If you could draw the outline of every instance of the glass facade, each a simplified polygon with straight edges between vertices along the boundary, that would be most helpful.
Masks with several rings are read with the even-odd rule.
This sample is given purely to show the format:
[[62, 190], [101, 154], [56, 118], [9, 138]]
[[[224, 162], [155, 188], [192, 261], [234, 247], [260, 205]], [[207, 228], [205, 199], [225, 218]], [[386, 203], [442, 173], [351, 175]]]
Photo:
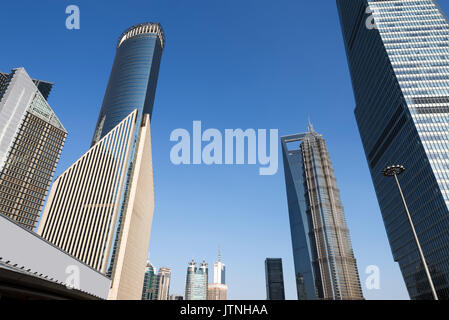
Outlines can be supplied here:
[[285, 300], [284, 278], [283, 275], [282, 259], [277, 259], [267, 258], [265, 261], [266, 288], [267, 296], [267, 300]]
[[[115, 58], [97, 124], [92, 141], [93, 146], [106, 135], [130, 113], [137, 109], [137, 123], [141, 123], [146, 115], [152, 116], [154, 102], [161, 58], [165, 40], [161, 25], [157, 23], [145, 23], [131, 26], [119, 38]], [[133, 178], [135, 166], [135, 152], [138, 147], [137, 142], [141, 131], [136, 130], [132, 150], [127, 168], [127, 175], [123, 183], [125, 190], [121, 197], [120, 212], [114, 225], [112, 250], [109, 258], [109, 264], [107, 275], [113, 277], [115, 270], [115, 262], [121, 238], [122, 225], [129, 199], [130, 182]]]
[[142, 293], [142, 300], [153, 300], [155, 296], [155, 283], [156, 277], [154, 268], [149, 261], [147, 264], [145, 270], [144, 283]]
[[447, 299], [449, 295], [449, 134], [449, 22], [434, 0], [397, 0], [393, 1], [339, 0], [337, 2], [356, 103], [355, 115], [394, 258], [399, 264], [411, 299], [431, 299], [432, 296], [399, 192], [394, 182], [384, 177], [380, 171], [388, 165], [402, 164], [408, 169], [399, 177], [421, 245], [440, 299]]
[[189, 263], [187, 272], [186, 283], [185, 296], [185, 300], [207, 300], [208, 294], [208, 267], [207, 263], [203, 261], [199, 269], [194, 261]]
[[339, 193], [331, 162], [324, 139], [314, 131], [310, 124], [308, 133], [287, 136], [281, 138], [283, 153], [286, 185], [294, 260], [298, 300], [305, 300], [325, 299], [330, 300], [357, 300], [363, 298], [358, 271]]
[[129, 114], [137, 108], [139, 114], [148, 114], [152, 115], [161, 58], [164, 45], [164, 36], [162, 28], [159, 24], [146, 23], [133, 26], [123, 33], [119, 40], [117, 48], [116, 55], [113, 65], [94, 136], [92, 144], [93, 145], [119, 123]]

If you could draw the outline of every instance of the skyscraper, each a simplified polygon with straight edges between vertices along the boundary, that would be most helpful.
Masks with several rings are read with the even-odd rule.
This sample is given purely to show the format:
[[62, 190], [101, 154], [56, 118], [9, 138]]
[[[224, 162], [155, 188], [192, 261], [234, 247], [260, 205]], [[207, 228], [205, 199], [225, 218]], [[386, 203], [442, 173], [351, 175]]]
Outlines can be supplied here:
[[171, 269], [164, 267], [163, 267], [159, 269], [156, 279], [155, 284], [155, 295], [153, 300], [169, 300], [170, 276], [171, 278]]
[[222, 261], [221, 253], [219, 248], [218, 254], [218, 258], [214, 265], [213, 283], [208, 285], [208, 300], [227, 300], [227, 293], [228, 289], [225, 280], [225, 272], [226, 268], [224, 263]]
[[[24, 68], [16, 68], [10, 74], [0, 73], [0, 213], [6, 215], [27, 229], [33, 230], [36, 226], [40, 213], [66, 138], [67, 132], [55, 114], [46, 101], [51, 88], [51, 84], [31, 79]], [[39, 83], [43, 84], [38, 87]]]
[[145, 114], [152, 116], [158, 77], [162, 54], [164, 47], [165, 41], [163, 29], [159, 23], [143, 23], [131, 27], [120, 36], [117, 46], [116, 54], [102, 106], [95, 131], [92, 141], [92, 146], [111, 130], [124, 118], [137, 108], [140, 119]]
[[435, 1], [431, 0], [414, 1], [410, 0], [382, 1], [352, 0], [338, 0], [337, 3], [356, 102], [355, 115], [394, 259], [400, 266], [411, 299], [431, 299], [432, 295], [399, 192], [392, 181], [384, 177], [381, 172], [386, 166], [399, 164], [405, 166], [406, 170], [400, 177], [401, 183], [424, 255], [427, 261], [439, 299], [449, 299], [449, 251], [447, 247], [449, 236], [449, 77], [449, 22]]
[[189, 264], [187, 271], [186, 283], [185, 296], [185, 300], [207, 300], [208, 286], [208, 264], [204, 261], [201, 263], [200, 268], [197, 268], [196, 262], [192, 260]]
[[324, 139], [310, 125], [307, 133], [281, 137], [283, 154], [286, 185], [294, 260], [298, 300], [306, 300], [324, 299], [335, 300], [363, 299], [359, 276], [341, 201], [332, 166]]
[[[144, 277], [144, 270], [148, 252], [154, 208], [154, 200], [150, 121], [152, 114], [159, 68], [164, 42], [164, 35], [160, 24], [145, 23], [131, 27], [120, 36], [117, 46], [116, 56], [92, 142], [92, 148], [65, 173], [59, 184], [55, 183], [53, 197], [49, 199], [44, 213], [45, 217], [39, 227], [41, 234], [50, 241], [65, 248], [63, 249], [111, 277], [112, 281], [109, 299], [141, 299]], [[77, 188], [69, 188], [73, 184]]]
[[148, 261], [147, 260], [147, 264], [145, 268], [144, 283], [142, 293], [142, 300], [153, 300], [155, 296], [155, 287], [156, 277], [155, 270], [152, 264]]
[[267, 300], [285, 300], [285, 296], [284, 281], [282, 263], [282, 259], [267, 258], [265, 261], [266, 288], [267, 296]]
[[213, 278], [214, 282], [212, 283], [222, 284], [226, 284], [225, 273], [226, 269], [225, 264], [224, 264], [221, 259], [222, 259], [220, 248], [218, 252], [218, 257], [216, 262], [214, 264], [214, 273]]

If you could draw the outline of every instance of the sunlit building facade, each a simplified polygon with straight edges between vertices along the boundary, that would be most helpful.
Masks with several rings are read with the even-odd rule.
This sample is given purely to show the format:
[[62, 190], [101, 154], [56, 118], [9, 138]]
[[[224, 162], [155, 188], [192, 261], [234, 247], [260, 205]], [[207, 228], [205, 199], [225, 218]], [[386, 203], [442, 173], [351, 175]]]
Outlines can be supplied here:
[[169, 300], [170, 283], [171, 275], [171, 269], [166, 267], [161, 267], [158, 272], [155, 283], [155, 295], [153, 300]]
[[228, 289], [227, 285], [218, 283], [212, 283], [208, 285], [207, 301], [208, 300], [227, 300], [227, 295]]
[[[32, 79], [33, 82], [37, 88], [44, 98], [45, 100], [49, 100], [48, 99], [53, 86], [53, 83], [46, 81], [38, 79]], [[10, 78], [15, 74], [14, 69], [13, 72], [8, 74], [9, 73], [0, 72], [0, 94], [1, 92], [3, 87], [8, 83], [9, 83]], [[23, 68], [19, 68], [17, 69], [21, 69]]]
[[405, 166], [406, 170], [399, 178], [439, 299], [449, 299], [449, 83], [449, 21], [434, 0], [401, 0], [389, 1], [339, 0], [337, 1], [356, 103], [355, 114], [361, 137], [394, 259], [400, 266], [411, 299], [431, 299], [432, 295], [400, 196], [395, 184], [380, 173], [386, 166], [399, 164]]
[[29, 230], [35, 230], [57, 164], [66, 138], [67, 132], [49, 105], [46, 100], [51, 88], [51, 83], [31, 79], [24, 68], [13, 69], [11, 74], [0, 73], [0, 212]]
[[52, 186], [38, 230], [41, 236], [66, 252], [95, 269], [105, 274], [108, 267], [108, 258], [111, 254], [114, 225], [110, 222], [116, 220], [120, 209], [120, 196], [123, 191], [122, 182], [126, 175], [126, 165], [131, 152], [132, 142], [136, 128], [137, 109], [128, 116], [63, 173], [57, 177]]

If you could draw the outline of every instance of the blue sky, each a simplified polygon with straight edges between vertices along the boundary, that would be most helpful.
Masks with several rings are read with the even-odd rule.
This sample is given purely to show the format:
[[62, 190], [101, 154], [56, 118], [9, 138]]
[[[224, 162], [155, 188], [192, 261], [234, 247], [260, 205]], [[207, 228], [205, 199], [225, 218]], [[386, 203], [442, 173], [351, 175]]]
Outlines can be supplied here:
[[[7, 71], [14, 67], [24, 66], [32, 77], [44, 79], [56, 83], [48, 101], [69, 133], [56, 173], [59, 174], [88, 149], [102, 101], [114, 57], [118, 36], [131, 25], [146, 21], [162, 22], [167, 40], [161, 66], [152, 124], [156, 206], [150, 246], [150, 259], [156, 267], [166, 266], [173, 269], [171, 293], [184, 294], [186, 268], [189, 261], [206, 259], [211, 268], [216, 258], [218, 245], [222, 246], [223, 259], [227, 266], [229, 297], [233, 299], [265, 299], [264, 261], [266, 257], [283, 257], [287, 299], [296, 299], [287, 205], [281, 156], [279, 171], [275, 176], [258, 176], [258, 166], [173, 166], [168, 155], [174, 143], [168, 140], [173, 129], [182, 128], [192, 131], [192, 121], [201, 120], [204, 128], [278, 129], [281, 135], [305, 132], [309, 115], [316, 130], [326, 138], [340, 188], [366, 299], [409, 299], [397, 264], [393, 261], [353, 114], [354, 102], [335, 1], [202, 0], [122, 1], [53, 0], [31, 1], [16, 0], [3, 3], [1, 13], [2, 47], [0, 51], [0, 70]], [[70, 4], [79, 5], [81, 12], [81, 30], [65, 29], [65, 7]], [[365, 289], [365, 268], [370, 265], [378, 265], [381, 271], [381, 290]], [[449, 3], [441, 2], [444, 11], [449, 11]]]

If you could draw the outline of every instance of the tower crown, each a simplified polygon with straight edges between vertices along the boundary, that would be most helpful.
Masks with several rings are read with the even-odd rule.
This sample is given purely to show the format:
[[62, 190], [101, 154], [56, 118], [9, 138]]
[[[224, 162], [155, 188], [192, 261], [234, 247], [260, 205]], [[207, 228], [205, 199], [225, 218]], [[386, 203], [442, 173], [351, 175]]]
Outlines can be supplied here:
[[117, 47], [118, 48], [127, 40], [135, 36], [142, 34], [156, 34], [161, 42], [162, 49], [163, 48], [164, 48], [165, 39], [164, 34], [162, 27], [160, 23], [156, 23], [146, 22], [148, 23], [143, 23], [135, 25], [129, 28], [120, 36]]

